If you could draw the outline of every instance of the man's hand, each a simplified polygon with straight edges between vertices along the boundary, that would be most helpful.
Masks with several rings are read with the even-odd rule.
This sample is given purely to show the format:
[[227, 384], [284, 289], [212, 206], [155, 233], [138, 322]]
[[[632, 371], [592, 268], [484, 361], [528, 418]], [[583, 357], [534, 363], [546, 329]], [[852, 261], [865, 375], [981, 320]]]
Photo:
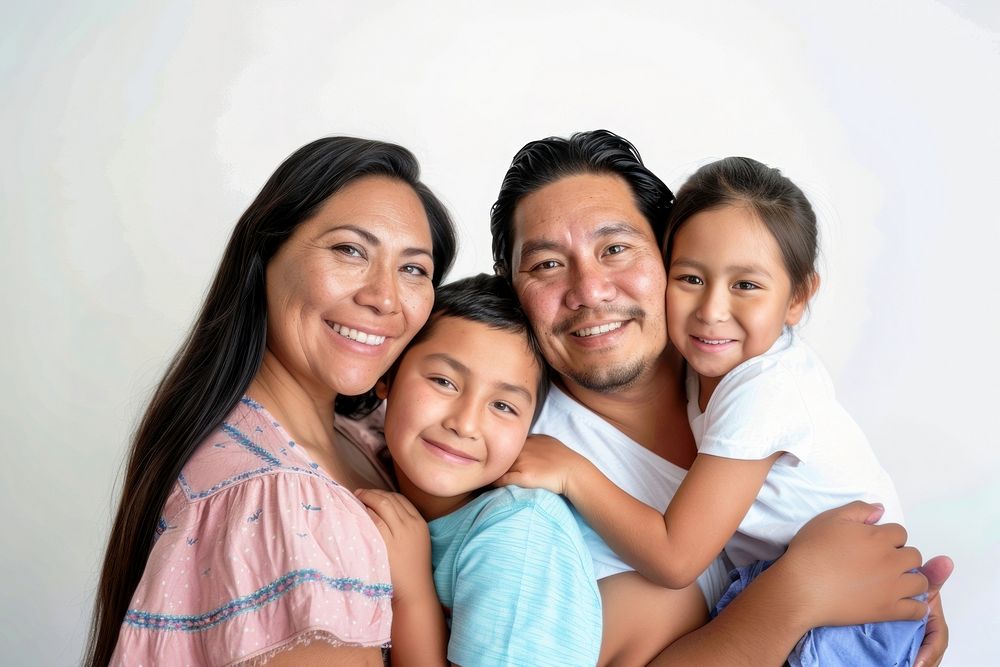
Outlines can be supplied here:
[[916, 667], [937, 667], [940, 663], [948, 645], [949, 633], [947, 624], [944, 618], [941, 602], [940, 590], [951, 574], [954, 568], [952, 560], [946, 556], [938, 556], [930, 559], [919, 569], [927, 577], [929, 585], [928, 596], [929, 613], [923, 642], [917, 654], [915, 663]]
[[590, 462], [552, 437], [543, 435], [533, 435], [528, 437], [522, 451], [508, 472], [498, 479], [494, 486], [515, 485], [527, 488], [543, 488], [557, 494], [567, 495], [572, 477], [580, 466]]

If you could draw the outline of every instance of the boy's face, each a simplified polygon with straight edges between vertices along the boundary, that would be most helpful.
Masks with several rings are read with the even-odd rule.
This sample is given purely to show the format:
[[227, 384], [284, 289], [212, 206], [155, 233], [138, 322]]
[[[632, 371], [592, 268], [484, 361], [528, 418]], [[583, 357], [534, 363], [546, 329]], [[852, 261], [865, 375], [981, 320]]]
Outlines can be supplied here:
[[414, 489], [436, 499], [454, 498], [456, 507], [465, 502], [467, 493], [491, 484], [509, 469], [523, 447], [534, 413], [540, 371], [523, 334], [494, 330], [483, 324], [455, 317], [438, 317], [429, 323], [433, 328], [427, 338], [405, 351], [389, 389], [384, 432], [402, 490], [408, 494]]

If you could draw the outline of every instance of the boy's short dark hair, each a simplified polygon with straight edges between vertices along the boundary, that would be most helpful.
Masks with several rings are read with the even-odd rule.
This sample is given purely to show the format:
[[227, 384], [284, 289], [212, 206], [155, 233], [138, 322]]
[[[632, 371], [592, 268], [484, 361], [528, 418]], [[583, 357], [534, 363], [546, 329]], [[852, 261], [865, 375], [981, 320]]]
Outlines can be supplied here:
[[515, 293], [505, 278], [496, 275], [482, 274], [456, 280], [437, 289], [435, 296], [435, 302], [428, 322], [412, 340], [397, 361], [397, 365], [411, 347], [417, 345], [431, 334], [441, 317], [452, 317], [483, 324], [492, 329], [523, 335], [526, 346], [532, 355], [540, 371], [536, 395], [536, 402], [532, 422], [537, 418], [548, 392], [549, 382], [548, 367], [526, 314], [521, 307]]

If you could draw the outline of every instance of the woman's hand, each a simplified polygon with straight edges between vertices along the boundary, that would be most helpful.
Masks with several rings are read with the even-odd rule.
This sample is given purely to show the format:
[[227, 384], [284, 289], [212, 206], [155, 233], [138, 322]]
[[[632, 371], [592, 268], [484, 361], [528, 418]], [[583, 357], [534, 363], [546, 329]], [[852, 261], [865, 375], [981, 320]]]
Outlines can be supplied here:
[[515, 485], [527, 488], [542, 488], [561, 495], [567, 494], [574, 471], [582, 463], [589, 463], [581, 456], [556, 439], [545, 435], [532, 435], [527, 438], [524, 447], [516, 460], [509, 470], [495, 482], [495, 486]]
[[369, 514], [382, 536], [387, 548], [395, 601], [404, 600], [409, 593], [415, 590], [416, 594], [426, 595], [432, 572], [430, 539], [427, 524], [410, 501], [400, 494], [376, 489], [361, 489], [354, 493], [366, 506]]

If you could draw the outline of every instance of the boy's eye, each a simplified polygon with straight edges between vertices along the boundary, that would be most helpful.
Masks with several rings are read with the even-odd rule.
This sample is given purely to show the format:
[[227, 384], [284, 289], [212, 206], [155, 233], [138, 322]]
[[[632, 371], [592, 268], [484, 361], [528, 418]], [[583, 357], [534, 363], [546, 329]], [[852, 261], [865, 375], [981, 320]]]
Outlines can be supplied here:
[[443, 377], [437, 377], [433, 376], [428, 379], [433, 383], [441, 387], [447, 389], [456, 389], [455, 385], [449, 380]]
[[758, 289], [758, 285], [749, 281], [738, 281], [733, 285], [734, 289], [741, 290], [753, 290]]

